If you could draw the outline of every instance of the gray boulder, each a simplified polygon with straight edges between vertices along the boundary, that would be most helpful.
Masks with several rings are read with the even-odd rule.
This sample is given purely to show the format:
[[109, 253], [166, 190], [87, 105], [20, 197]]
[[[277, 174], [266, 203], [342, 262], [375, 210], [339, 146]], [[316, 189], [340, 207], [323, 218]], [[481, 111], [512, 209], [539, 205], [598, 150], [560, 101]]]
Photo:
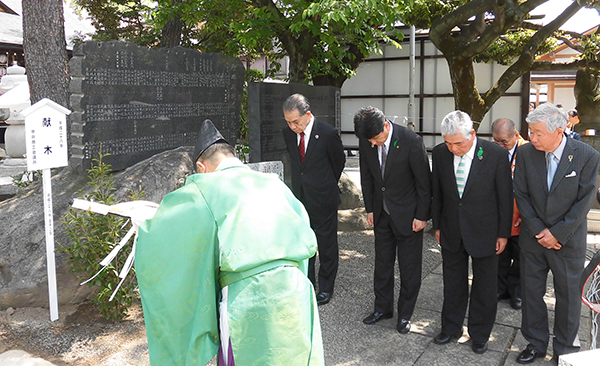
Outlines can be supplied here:
[[[45, 232], [43, 216], [42, 189], [42, 182], [37, 182], [13, 197], [0, 203], [0, 224], [2, 228], [0, 236], [0, 308], [17, 307], [48, 307], [48, 300], [45, 245]], [[138, 190], [140, 186], [146, 193], [143, 199], [158, 203], [168, 193], [182, 186], [186, 176], [194, 173], [191, 157], [192, 147], [183, 147], [158, 154], [127, 169], [114, 174], [115, 184], [115, 196], [118, 201], [126, 201], [130, 189]], [[82, 189], [88, 192], [87, 178], [73, 173], [69, 167], [53, 170], [52, 179], [55, 243], [68, 244], [68, 239], [64, 232], [65, 227], [59, 220], [68, 211], [70, 200], [80, 196], [76, 193]], [[90, 295], [88, 286], [80, 286], [75, 274], [69, 271], [69, 266], [65, 253], [56, 252], [56, 260], [59, 304], [78, 303]]]
[[342, 173], [342, 174], [338, 183], [341, 195], [341, 203], [338, 209], [340, 210], [355, 209], [361, 207], [361, 193], [355, 184], [348, 176], [346, 173]]
[[354, 209], [338, 210], [338, 231], [358, 231], [371, 230], [374, 228], [368, 224], [367, 219], [367, 215], [366, 211], [364, 207], [360, 207]]
[[[48, 307], [48, 301], [45, 244], [45, 232], [43, 216], [42, 183], [38, 181], [11, 198], [0, 202], [0, 224], [2, 228], [0, 236], [0, 308], [5, 309], [9, 307]], [[191, 159], [192, 147], [183, 147], [158, 154], [127, 169], [113, 174], [116, 201], [122, 202], [126, 201], [131, 188], [136, 192], [141, 187], [146, 193], [143, 199], [159, 203], [166, 194], [182, 186], [187, 176], [195, 173]], [[89, 192], [88, 178], [74, 173], [69, 167], [52, 170], [52, 181], [55, 245], [69, 245], [69, 240], [64, 232], [65, 228], [60, 219], [68, 211], [71, 199], [80, 197], [77, 191]], [[360, 230], [371, 229], [366, 222], [366, 215], [361, 207], [361, 195], [353, 182], [343, 173], [340, 183], [342, 199], [339, 230]], [[80, 281], [74, 273], [70, 272], [67, 256], [61, 252], [56, 252], [56, 261], [59, 305], [78, 304], [89, 296], [92, 290], [87, 286], [79, 286]]]

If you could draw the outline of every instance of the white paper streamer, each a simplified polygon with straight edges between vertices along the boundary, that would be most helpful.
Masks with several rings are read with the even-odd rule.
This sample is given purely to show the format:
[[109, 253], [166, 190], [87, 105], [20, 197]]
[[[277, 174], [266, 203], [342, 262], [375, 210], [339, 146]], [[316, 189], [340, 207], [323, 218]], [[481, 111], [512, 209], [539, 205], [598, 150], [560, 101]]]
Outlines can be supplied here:
[[132, 226], [128, 232], [103, 260], [99, 263], [103, 266], [94, 276], [80, 284], [82, 285], [89, 282], [98, 276], [107, 267], [130, 240], [135, 233], [135, 236], [131, 251], [125, 262], [125, 263], [118, 276], [121, 280], [109, 299], [111, 302], [133, 266], [135, 257], [135, 249], [139, 227], [144, 221], [153, 217], [157, 210], [159, 205], [153, 202], [147, 201], [134, 201], [116, 204], [111, 206], [79, 199], [74, 199], [72, 205], [75, 208], [104, 215], [109, 214], [115, 214], [121, 216], [130, 218]]

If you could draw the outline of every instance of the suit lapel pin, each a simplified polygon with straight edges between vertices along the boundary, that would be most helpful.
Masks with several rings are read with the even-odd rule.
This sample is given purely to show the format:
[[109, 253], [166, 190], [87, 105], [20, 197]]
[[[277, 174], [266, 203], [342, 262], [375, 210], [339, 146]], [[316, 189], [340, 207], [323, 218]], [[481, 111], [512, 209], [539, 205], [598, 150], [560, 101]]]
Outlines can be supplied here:
[[398, 141], [397, 140], [393, 142], [395, 143], [392, 145], [396, 148], [400, 148], [397, 146]]
[[319, 135], [315, 135], [315, 139], [319, 139]]
[[483, 151], [482, 147], [479, 147], [479, 148], [477, 152], [477, 156], [479, 160], [482, 160], [483, 158]]
[[569, 162], [572, 162], [573, 159], [573, 155], [570, 155], [568, 156]]

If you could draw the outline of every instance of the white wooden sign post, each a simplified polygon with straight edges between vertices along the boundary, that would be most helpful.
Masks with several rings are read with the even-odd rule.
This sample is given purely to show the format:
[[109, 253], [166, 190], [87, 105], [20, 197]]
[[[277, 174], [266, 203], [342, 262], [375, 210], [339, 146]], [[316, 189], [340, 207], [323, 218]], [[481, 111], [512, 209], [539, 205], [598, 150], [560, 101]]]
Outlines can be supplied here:
[[71, 111], [48, 99], [44, 98], [21, 112], [25, 117], [27, 164], [28, 171], [42, 170], [45, 231], [49, 298], [50, 318], [52, 322], [58, 319], [58, 303], [56, 273], [55, 265], [53, 211], [52, 207], [51, 168], [68, 166], [67, 126], [66, 117]]

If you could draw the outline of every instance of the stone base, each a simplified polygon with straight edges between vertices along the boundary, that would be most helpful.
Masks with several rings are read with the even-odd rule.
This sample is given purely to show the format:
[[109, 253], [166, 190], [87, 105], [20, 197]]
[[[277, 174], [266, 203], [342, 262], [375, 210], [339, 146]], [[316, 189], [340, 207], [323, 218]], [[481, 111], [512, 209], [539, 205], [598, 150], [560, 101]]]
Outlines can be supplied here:
[[587, 216], [588, 224], [588, 233], [600, 233], [600, 210], [596, 209], [591, 209], [588, 214]]
[[560, 356], [558, 366], [586, 366], [598, 364], [598, 360], [600, 357], [600, 349], [591, 350], [575, 353]]
[[13, 179], [14, 176], [23, 174], [27, 171], [26, 160], [17, 158], [5, 158], [0, 161], [0, 201], [2, 201], [13, 196], [17, 193], [18, 189], [16, 185], [14, 184]]
[[12, 350], [4, 353], [0, 355], [0, 365], [7, 366], [25, 366], [23, 365], [32, 366], [54, 366], [54, 364], [39, 358], [35, 358], [28, 353], [24, 351], [20, 350]]
[[5, 142], [6, 154], [11, 157], [18, 158], [23, 158], [26, 154], [26, 145], [25, 124], [11, 124], [6, 128], [5, 135]]

